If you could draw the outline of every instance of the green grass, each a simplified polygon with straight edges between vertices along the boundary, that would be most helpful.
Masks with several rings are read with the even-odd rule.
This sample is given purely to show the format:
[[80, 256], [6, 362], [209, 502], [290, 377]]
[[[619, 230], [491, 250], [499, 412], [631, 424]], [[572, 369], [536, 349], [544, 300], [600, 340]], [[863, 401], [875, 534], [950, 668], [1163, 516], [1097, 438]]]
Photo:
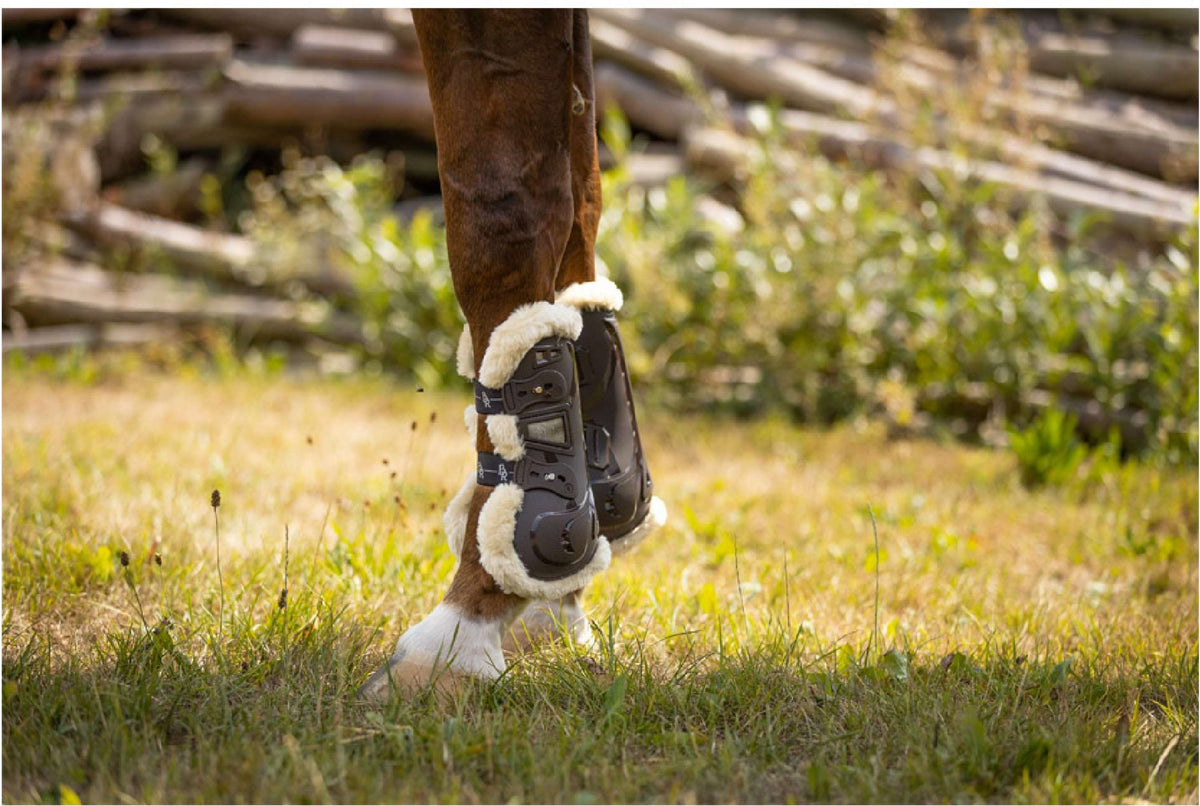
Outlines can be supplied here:
[[[800, 430], [777, 420], [740, 424], [646, 410], [641, 415], [658, 490], [673, 512], [667, 529], [605, 575], [586, 596], [601, 645], [588, 651], [552, 647], [518, 659], [503, 680], [446, 697], [426, 693], [375, 709], [355, 702], [354, 690], [385, 657], [401, 630], [434, 606], [455, 568], [440, 529], [440, 513], [472, 463], [460, 416], [468, 395], [433, 395], [382, 380], [300, 380], [235, 372], [220, 378], [100, 367], [82, 379], [8, 365], [3, 398], [4, 589], [3, 801], [415, 801], [998, 801], [1195, 801], [1197, 794], [1197, 497], [1195, 473], [1138, 464], [1081, 475], [1065, 487], [1025, 491], [1011, 454], [926, 441], [888, 441], [880, 427], [856, 422], [828, 431]], [[221, 490], [221, 591], [209, 493]], [[287, 528], [288, 608], [279, 609]], [[869, 505], [879, 523], [877, 554]]]

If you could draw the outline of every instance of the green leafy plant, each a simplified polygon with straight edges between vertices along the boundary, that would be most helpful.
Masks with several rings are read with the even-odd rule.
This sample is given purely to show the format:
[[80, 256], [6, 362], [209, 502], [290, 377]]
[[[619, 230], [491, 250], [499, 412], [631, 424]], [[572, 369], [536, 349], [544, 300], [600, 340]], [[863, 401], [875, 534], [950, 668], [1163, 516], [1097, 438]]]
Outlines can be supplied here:
[[1010, 431], [1011, 446], [1017, 458], [1021, 481], [1027, 487], [1062, 484], [1072, 478], [1088, 454], [1088, 450], [1076, 435], [1077, 418], [1058, 409], [1049, 408], [1026, 429]]
[[[724, 229], [702, 214], [704, 194], [725, 194], [723, 188], [681, 178], [649, 191], [634, 186], [620, 167], [606, 176], [606, 205], [597, 252], [628, 296], [623, 315], [633, 326], [631, 368], [661, 402], [675, 409], [719, 408], [742, 414], [782, 409], [801, 422], [824, 423], [893, 409], [895, 399], [907, 399], [909, 422], [932, 422], [960, 436], [1002, 444], [1005, 427], [1026, 424], [1051, 400], [1101, 408], [1079, 436], [1098, 443], [1119, 423], [1125, 455], [1156, 453], [1171, 461], [1195, 461], [1197, 430], [1197, 228], [1191, 225], [1161, 252], [1144, 251], [1136, 267], [1098, 252], [1089, 244], [1099, 219], [1073, 218], [1067, 239], [1058, 238], [1052, 216], [1036, 202], [1017, 213], [994, 185], [945, 172], [888, 175], [841, 165], [783, 144], [770, 122], [753, 145], [748, 178], [741, 184], [737, 209], [745, 227]], [[617, 143], [614, 154], [636, 148], [636, 144]]]
[[392, 208], [393, 191], [387, 165], [375, 155], [364, 155], [345, 168], [325, 157], [309, 158], [292, 151], [285, 153], [283, 172], [273, 178], [254, 173], [246, 181], [253, 204], [238, 218], [241, 227], [258, 245], [259, 271], [278, 282], [315, 273], [334, 278], [350, 292], [338, 296], [336, 304], [354, 314], [363, 322], [363, 356], [370, 365], [400, 371], [431, 387], [444, 383], [454, 375], [453, 356], [462, 322], [451, 281], [444, 234], [428, 213], [419, 213], [409, 224], [400, 223]]

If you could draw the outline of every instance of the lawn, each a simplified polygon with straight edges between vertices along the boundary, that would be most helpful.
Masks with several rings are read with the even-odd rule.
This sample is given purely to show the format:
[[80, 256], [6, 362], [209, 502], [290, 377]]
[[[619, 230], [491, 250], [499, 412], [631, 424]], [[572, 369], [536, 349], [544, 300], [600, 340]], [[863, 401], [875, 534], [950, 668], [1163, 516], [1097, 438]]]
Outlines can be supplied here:
[[585, 650], [552, 646], [517, 659], [504, 679], [447, 696], [427, 693], [375, 707], [356, 702], [355, 689], [384, 658], [402, 629], [434, 606], [455, 568], [440, 526], [441, 511], [473, 463], [461, 416], [469, 394], [434, 393], [389, 380], [296, 378], [251, 370], [158, 372], [115, 364], [57, 373], [8, 363], [3, 387], [3, 798], [4, 802], [481, 801], [624, 802], [818, 801], [1195, 802], [1197, 798], [1197, 473], [1139, 464], [1081, 474], [1065, 487], [1026, 491], [1011, 453], [950, 443], [892, 440], [876, 425], [860, 421], [818, 432], [777, 420], [741, 423], [643, 410], [641, 419], [658, 491], [672, 511], [668, 528], [604, 575], [585, 596], [600, 643]]

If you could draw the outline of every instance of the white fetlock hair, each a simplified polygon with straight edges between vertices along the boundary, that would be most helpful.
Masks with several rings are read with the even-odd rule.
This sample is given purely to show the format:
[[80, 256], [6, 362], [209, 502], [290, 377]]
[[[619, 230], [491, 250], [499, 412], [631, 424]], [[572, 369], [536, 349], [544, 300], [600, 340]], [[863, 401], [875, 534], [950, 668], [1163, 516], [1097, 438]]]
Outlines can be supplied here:
[[609, 278], [600, 277], [592, 281], [572, 284], [558, 293], [556, 297], [556, 303], [584, 310], [608, 310], [616, 312], [623, 307], [623, 293]]

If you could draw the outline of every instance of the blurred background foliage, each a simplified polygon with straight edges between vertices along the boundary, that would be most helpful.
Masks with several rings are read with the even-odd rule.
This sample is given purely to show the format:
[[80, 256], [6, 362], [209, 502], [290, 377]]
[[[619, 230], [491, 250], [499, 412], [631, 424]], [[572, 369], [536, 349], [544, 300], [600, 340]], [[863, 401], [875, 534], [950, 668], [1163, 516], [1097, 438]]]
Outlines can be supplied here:
[[[604, 126], [605, 141], [619, 160], [604, 176], [605, 207], [598, 244], [600, 267], [625, 290], [623, 320], [630, 365], [640, 392], [670, 409], [718, 409], [747, 416], [782, 410], [801, 423], [827, 424], [861, 414], [884, 416], [897, 433], [942, 429], [963, 438], [1003, 441], [1010, 426], [1023, 427], [1064, 407], [1092, 443], [1118, 439], [1129, 451], [1155, 453], [1172, 462], [1195, 461], [1197, 432], [1197, 239], [1195, 226], [1141, 266], [1131, 266], [1090, 249], [1086, 235], [1095, 220], [1073, 219], [1065, 235], [1051, 230], [1052, 217], [1037, 207], [1013, 215], [991, 185], [959, 182], [951, 173], [893, 179], [791, 151], [778, 142], [769, 126], [754, 143], [750, 173], [741, 194], [746, 227], [730, 232], [698, 212], [704, 181], [675, 176], [662, 188], [631, 186], [619, 156], [636, 147], [620, 114], [613, 113]], [[452, 357], [461, 319], [450, 281], [443, 231], [426, 210], [402, 224], [392, 209], [382, 161], [367, 155], [344, 169], [327, 159], [289, 158], [277, 178], [250, 177], [252, 205], [238, 217], [242, 228], [274, 262], [269, 270], [331, 262], [353, 279], [355, 293], [342, 303], [364, 319], [368, 341], [361, 354], [368, 366], [412, 374], [423, 384], [457, 384]]]
[[[784, 130], [777, 105], [757, 108], [735, 176], [690, 171], [649, 186], [630, 171], [631, 160], [653, 149], [652, 139], [610, 105], [600, 123], [607, 164], [597, 264], [626, 291], [623, 330], [638, 393], [668, 410], [716, 410], [747, 417], [781, 412], [801, 423], [823, 425], [858, 417], [883, 418], [892, 435], [942, 435], [1015, 447], [1029, 485], [1054, 480], [1056, 464], [1074, 468], [1083, 449], [1176, 463], [1197, 461], [1197, 219], [1151, 248], [1129, 249], [1106, 238], [1104, 215], [1052, 212], [1044, 200], [1015, 205], [1010, 189], [950, 165], [878, 170], [824, 157], [816, 142], [799, 143]], [[324, 370], [396, 373], [426, 387], [457, 384], [452, 356], [462, 322], [450, 279], [439, 209], [395, 206], [406, 179], [392, 152], [365, 145], [356, 155], [339, 158], [286, 138], [275, 163], [243, 148], [226, 148], [200, 179], [192, 218], [212, 232], [240, 233], [252, 246], [235, 279], [270, 288], [325, 321], [350, 321], [353, 337], [308, 347]], [[66, 216], [75, 205], [46, 148], [111, 126], [119, 103], [79, 123], [70, 69], [62, 69], [59, 84], [40, 101], [5, 115], [4, 236], [6, 292], [22, 267], [73, 250], [69, 235], [44, 236], [46, 222]], [[947, 144], [935, 120], [995, 125], [980, 105], [979, 87], [1010, 66], [1011, 54], [998, 46], [969, 84], [909, 99], [917, 111], [909, 138]], [[109, 248], [98, 258], [106, 268], [134, 274], [187, 263], [168, 250], [140, 254]], [[150, 135], [138, 143], [147, 171], [167, 176], [183, 170], [176, 147]], [[297, 359], [296, 350], [233, 341], [224, 353], [232, 355]], [[689, 96], [716, 121], [722, 99], [692, 84]], [[909, 23], [892, 29], [899, 42], [915, 36]], [[71, 36], [95, 37], [104, 20]], [[210, 330], [200, 343], [212, 352]]]

